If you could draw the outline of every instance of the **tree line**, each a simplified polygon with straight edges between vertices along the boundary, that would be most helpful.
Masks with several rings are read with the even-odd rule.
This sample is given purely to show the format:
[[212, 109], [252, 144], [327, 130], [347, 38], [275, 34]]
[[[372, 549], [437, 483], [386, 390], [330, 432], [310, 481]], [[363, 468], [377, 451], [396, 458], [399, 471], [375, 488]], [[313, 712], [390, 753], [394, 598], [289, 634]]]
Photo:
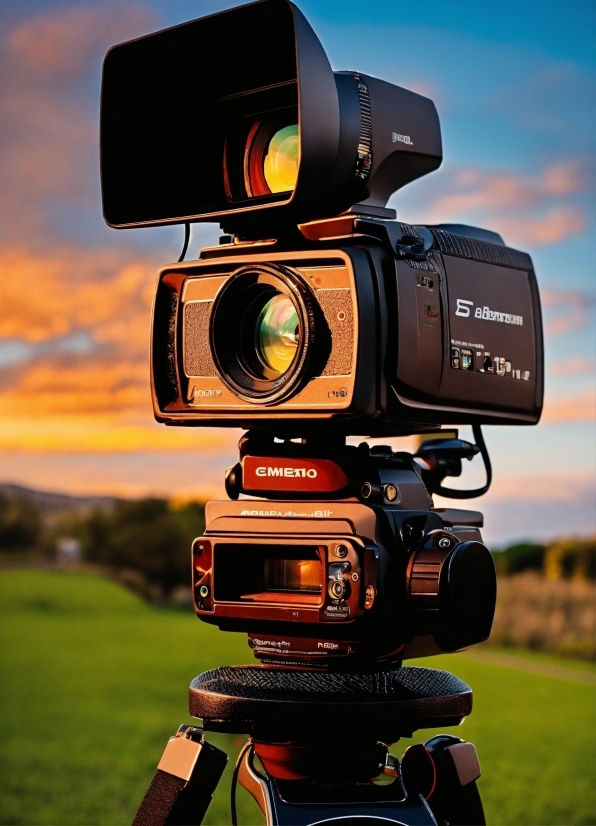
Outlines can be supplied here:
[[[136, 573], [136, 577], [128, 575], [129, 584], [148, 595], [167, 599], [177, 587], [190, 585], [189, 551], [192, 540], [204, 531], [204, 503], [194, 502], [178, 505], [164, 499], [116, 500], [112, 509], [96, 508], [85, 514], [66, 513], [54, 524], [48, 525], [35, 503], [25, 496], [0, 493], [0, 553], [14, 555], [37, 555], [55, 559], [61, 540], [68, 538], [76, 540], [83, 561], [96, 564], [114, 572]], [[534, 570], [553, 580], [561, 579], [592, 580], [596, 579], [596, 537], [560, 539], [549, 543], [515, 543], [493, 554], [499, 576], [509, 576], [529, 570]]]
[[100, 566], [113, 572], [137, 572], [137, 577], [125, 577], [127, 582], [146, 595], [167, 598], [178, 586], [190, 584], [189, 555], [192, 540], [204, 531], [204, 504], [199, 502], [190, 502], [180, 505], [158, 498], [146, 498], [138, 500], [116, 500], [112, 509], [95, 508], [88, 514], [67, 513], [53, 525], [46, 525], [36, 505], [24, 496], [9, 496], [0, 492], [0, 551], [11, 556], [36, 554], [50, 559], [56, 558], [61, 540], [68, 538], [76, 541], [82, 560]]

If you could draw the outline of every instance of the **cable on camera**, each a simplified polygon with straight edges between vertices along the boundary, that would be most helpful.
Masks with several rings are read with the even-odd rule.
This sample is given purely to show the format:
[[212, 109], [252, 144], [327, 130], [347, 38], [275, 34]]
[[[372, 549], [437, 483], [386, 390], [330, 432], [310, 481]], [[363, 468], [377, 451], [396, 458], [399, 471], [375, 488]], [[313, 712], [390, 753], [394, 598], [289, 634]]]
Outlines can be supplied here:
[[179, 263], [183, 262], [188, 249], [190, 238], [190, 222], [186, 222], [184, 225], [185, 229], [185, 233], [183, 246], [181, 254], [178, 260], [178, 264]]
[[466, 490], [448, 488], [440, 486], [435, 489], [434, 493], [448, 498], [457, 499], [467, 499], [481, 496], [489, 490], [492, 480], [492, 468], [489, 456], [480, 425], [476, 424], [472, 426], [476, 445], [479, 447], [486, 471], [486, 482], [484, 486], [476, 489]]

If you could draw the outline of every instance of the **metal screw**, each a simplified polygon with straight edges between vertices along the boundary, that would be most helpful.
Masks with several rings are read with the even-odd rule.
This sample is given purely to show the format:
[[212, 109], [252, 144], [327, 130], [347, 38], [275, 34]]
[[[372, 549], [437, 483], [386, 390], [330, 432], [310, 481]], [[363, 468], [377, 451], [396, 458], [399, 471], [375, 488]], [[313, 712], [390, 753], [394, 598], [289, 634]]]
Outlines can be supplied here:
[[353, 582], [357, 582], [359, 579], [359, 574], [356, 572], [354, 572], [351, 577]]
[[361, 489], [361, 493], [362, 497], [366, 499], [370, 497], [372, 493], [372, 487], [370, 483], [369, 482], [365, 482], [362, 487]]
[[445, 549], [450, 547], [451, 546], [451, 542], [450, 538], [446, 537], [444, 537], [440, 539], [438, 543], [439, 547]]
[[341, 558], [345, 558], [348, 553], [348, 549], [345, 545], [341, 545], [341, 544], [336, 546], [334, 553], [337, 557]]
[[199, 590], [200, 597], [202, 598], [206, 598], [209, 594], [209, 589], [207, 585], [202, 585]]

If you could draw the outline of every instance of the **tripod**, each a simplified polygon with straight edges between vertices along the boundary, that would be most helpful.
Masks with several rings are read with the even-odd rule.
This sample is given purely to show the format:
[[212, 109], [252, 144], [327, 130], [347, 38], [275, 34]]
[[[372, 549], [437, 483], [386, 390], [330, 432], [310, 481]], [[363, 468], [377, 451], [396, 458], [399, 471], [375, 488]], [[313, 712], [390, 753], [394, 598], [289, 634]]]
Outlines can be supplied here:
[[[242, 666], [215, 669], [195, 677], [189, 689], [189, 709], [192, 716], [203, 718], [204, 730], [251, 734], [237, 762], [232, 791], [232, 823], [236, 822], [234, 797], [236, 780], [254, 796], [269, 825], [402, 823], [414, 826], [435, 826], [439, 824], [484, 824], [484, 814], [475, 782], [481, 773], [474, 746], [451, 735], [440, 735], [407, 749], [400, 763], [386, 747], [420, 728], [458, 725], [472, 709], [471, 688], [448, 672], [412, 667], [367, 674], [337, 674], [273, 670], [260, 667]], [[203, 729], [183, 725], [167, 746], [156, 773], [135, 818], [133, 826], [186, 826], [200, 824], [228, 759], [226, 755], [205, 741]]]
[[[409, 454], [395, 454], [388, 448], [351, 448], [310, 443], [278, 445], [250, 434], [241, 441], [241, 463], [227, 472], [226, 486], [232, 500], [240, 493], [261, 493], [271, 502], [265, 517], [239, 509], [242, 503], [211, 503], [208, 507], [206, 533], [194, 545], [195, 608], [201, 618], [238, 631], [287, 603], [299, 619], [291, 626], [294, 636], [280, 637], [257, 628], [249, 632], [249, 642], [262, 665], [218, 668], [195, 677], [189, 688], [189, 714], [203, 720], [203, 728], [183, 725], [170, 740], [136, 816], [133, 826], [188, 826], [201, 823], [226, 764], [228, 756], [205, 741], [205, 730], [250, 735], [238, 759], [232, 785], [232, 822], [236, 824], [235, 793], [238, 782], [256, 799], [269, 826], [279, 825], [395, 823], [410, 826], [478, 826], [486, 821], [476, 784], [481, 771], [474, 746], [452, 735], [439, 735], [407, 749], [399, 762], [387, 747], [421, 729], [459, 725], [472, 710], [472, 689], [449, 672], [400, 665], [404, 646], [366, 632], [361, 639], [341, 619], [352, 610], [365, 611], [368, 590], [356, 591], [368, 569], [358, 569], [351, 538], [345, 536], [350, 520], [356, 535], [360, 519], [367, 532], [389, 515], [396, 539], [409, 551], [406, 596], [425, 645], [433, 635], [449, 651], [469, 644], [470, 627], [477, 634], [492, 618], [494, 587], [482, 555], [476, 553], [479, 513], [459, 511], [432, 512], [425, 486]], [[306, 525], [303, 511], [280, 521], [271, 480], [264, 470], [278, 467], [281, 457], [291, 470], [307, 468], [286, 498], [312, 497], [313, 488], [334, 507], [316, 509], [317, 518]], [[430, 474], [428, 486], [437, 489], [445, 475], [459, 475], [461, 460], [474, 447], [453, 438], [424, 451]], [[305, 635], [301, 611], [318, 601], [334, 620]], [[324, 542], [311, 560], [305, 558], [303, 537], [310, 526]], [[288, 587], [297, 567], [304, 564], [309, 592]], [[441, 588], [444, 602], [458, 597], [462, 615], [442, 612], [439, 602]], [[313, 567], [321, 576], [320, 596], [314, 596]], [[292, 556], [290, 542], [298, 537], [300, 554]], [[352, 493], [378, 504], [365, 508]], [[252, 576], [259, 565], [264, 572], [259, 580]], [[465, 601], [471, 583], [475, 601]], [[310, 466], [326, 473], [308, 476]], [[335, 538], [341, 516], [344, 534]], [[457, 565], [448, 555], [460, 550]], [[342, 576], [349, 576], [354, 587], [346, 586]], [[218, 591], [218, 575], [225, 585]], [[272, 567], [271, 559], [285, 563]]]

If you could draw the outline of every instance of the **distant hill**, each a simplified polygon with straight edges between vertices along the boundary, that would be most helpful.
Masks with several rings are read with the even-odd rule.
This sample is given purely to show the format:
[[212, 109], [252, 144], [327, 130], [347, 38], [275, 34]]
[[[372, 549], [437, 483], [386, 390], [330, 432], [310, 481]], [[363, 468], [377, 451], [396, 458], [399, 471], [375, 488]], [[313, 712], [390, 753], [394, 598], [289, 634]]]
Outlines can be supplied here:
[[117, 498], [106, 496], [79, 496], [34, 489], [11, 483], [0, 483], [0, 493], [12, 497], [16, 496], [23, 497], [31, 501], [39, 510], [45, 522], [50, 524], [58, 520], [66, 513], [75, 513], [81, 516], [85, 516], [95, 508], [100, 508], [111, 511]]

